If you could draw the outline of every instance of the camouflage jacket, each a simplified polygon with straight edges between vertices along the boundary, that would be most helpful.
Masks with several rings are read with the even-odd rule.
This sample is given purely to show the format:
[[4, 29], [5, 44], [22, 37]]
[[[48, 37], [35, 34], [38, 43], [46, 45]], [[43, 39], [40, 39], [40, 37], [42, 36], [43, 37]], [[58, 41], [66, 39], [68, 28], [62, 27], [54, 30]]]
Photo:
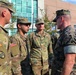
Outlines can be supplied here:
[[54, 49], [57, 41], [60, 35], [60, 33], [58, 32], [54, 32], [56, 33], [53, 33], [51, 37], [52, 41], [52, 44], [53, 52], [54, 54]]
[[[33, 32], [29, 35], [29, 40], [30, 40], [30, 47], [32, 48], [30, 49], [31, 51], [30, 51], [30, 58], [31, 58], [31, 62], [32, 64], [38, 64], [38, 65], [42, 65], [43, 66], [43, 69], [47, 69], [49, 64], [48, 64], [48, 57], [50, 53], [52, 53], [52, 42], [51, 42], [51, 38], [50, 35], [44, 31], [43, 34], [41, 35], [37, 31]], [[40, 63], [37, 62], [40, 62]], [[40, 63], [41, 63], [41, 64]]]
[[[60, 35], [60, 37], [58, 39], [54, 50], [56, 51], [54, 51], [55, 57], [53, 66], [58, 70], [61, 71], [65, 58], [65, 52], [67, 52], [68, 49], [66, 49], [66, 51], [64, 50], [66, 46], [76, 46], [76, 33], [74, 28], [70, 26], [69, 26], [65, 28]], [[72, 53], [69, 49], [68, 53]]]
[[[11, 47], [10, 50], [11, 50], [11, 56], [12, 56], [12, 68], [14, 73], [18, 73], [21, 72], [21, 68], [22, 66], [21, 65], [25, 66], [26, 69], [26, 66], [29, 66], [27, 65], [29, 63], [29, 48], [27, 46], [29, 46], [27, 45], [28, 42], [27, 42], [27, 36], [24, 37], [22, 36], [17, 32], [17, 34], [13, 36], [10, 37], [10, 40], [12, 44], [11, 44]], [[26, 66], [25, 65], [26, 65]]]
[[11, 55], [10, 57], [9, 43], [9, 39], [7, 38], [9, 38], [7, 34], [7, 31], [3, 28], [0, 26], [0, 75], [11, 75], [11, 65], [10, 67], [11, 63], [10, 59]]

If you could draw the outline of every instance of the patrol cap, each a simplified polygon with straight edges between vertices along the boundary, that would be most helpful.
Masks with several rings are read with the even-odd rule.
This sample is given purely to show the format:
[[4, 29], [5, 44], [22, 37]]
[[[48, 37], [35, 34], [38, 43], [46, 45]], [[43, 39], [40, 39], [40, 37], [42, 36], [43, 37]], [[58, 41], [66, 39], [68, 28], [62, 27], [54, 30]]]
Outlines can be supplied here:
[[31, 24], [31, 22], [29, 22], [27, 18], [21, 17], [20, 16], [17, 20], [17, 23], [20, 24]]
[[3, 7], [8, 9], [12, 12], [14, 13], [15, 12], [13, 8], [13, 4], [9, 2], [6, 0], [0, 0], [0, 7]]
[[38, 19], [40, 18], [36, 19], [36, 25], [43, 23], [44, 23], [43, 19]]
[[53, 22], [57, 22], [55, 21], [57, 20], [59, 16], [66, 15], [70, 15], [70, 11], [68, 10], [60, 9], [62, 10], [57, 10], [56, 13], [56, 17], [53, 21]]

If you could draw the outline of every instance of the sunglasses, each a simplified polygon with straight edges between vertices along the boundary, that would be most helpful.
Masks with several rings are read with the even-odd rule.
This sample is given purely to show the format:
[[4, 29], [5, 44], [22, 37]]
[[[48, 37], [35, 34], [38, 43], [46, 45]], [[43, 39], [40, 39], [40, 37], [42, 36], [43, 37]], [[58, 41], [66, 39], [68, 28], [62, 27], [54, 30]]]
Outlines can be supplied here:
[[57, 19], [58, 19], [62, 16], [58, 16]]
[[31, 26], [31, 24], [27, 23], [28, 24], [23, 23], [19, 23], [22, 25], [29, 26]]

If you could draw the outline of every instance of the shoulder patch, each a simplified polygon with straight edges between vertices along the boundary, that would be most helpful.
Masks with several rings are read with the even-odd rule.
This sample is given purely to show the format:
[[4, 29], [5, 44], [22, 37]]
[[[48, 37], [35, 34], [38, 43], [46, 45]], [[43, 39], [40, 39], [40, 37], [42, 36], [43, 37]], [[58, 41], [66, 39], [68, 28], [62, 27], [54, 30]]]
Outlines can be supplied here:
[[11, 45], [10, 43], [10, 47], [13, 47], [17, 45], [17, 44], [12, 43]]
[[0, 44], [0, 46], [1, 48], [2, 44]]

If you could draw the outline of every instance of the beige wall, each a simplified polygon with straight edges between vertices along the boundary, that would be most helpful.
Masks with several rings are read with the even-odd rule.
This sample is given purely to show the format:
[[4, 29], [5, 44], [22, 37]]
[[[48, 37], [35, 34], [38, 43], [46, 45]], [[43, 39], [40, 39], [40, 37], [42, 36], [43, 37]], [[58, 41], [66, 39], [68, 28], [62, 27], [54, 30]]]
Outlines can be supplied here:
[[64, 2], [60, 0], [44, 0], [45, 12], [47, 15], [50, 21], [53, 20], [54, 16], [55, 18], [55, 11], [59, 9], [69, 9], [71, 11], [72, 23], [74, 25], [76, 25], [76, 5], [75, 4], [67, 3], [69, 2]]

